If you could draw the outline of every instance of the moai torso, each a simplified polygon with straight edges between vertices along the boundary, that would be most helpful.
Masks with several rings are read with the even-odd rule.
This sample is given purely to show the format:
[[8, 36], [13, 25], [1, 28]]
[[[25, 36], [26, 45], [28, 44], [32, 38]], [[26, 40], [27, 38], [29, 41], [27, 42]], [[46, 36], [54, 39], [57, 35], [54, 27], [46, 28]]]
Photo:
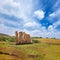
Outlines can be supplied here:
[[29, 43], [31, 43], [30, 35], [28, 34], [26, 36], [28, 44]]
[[19, 32], [19, 39], [18, 37], [19, 43], [23, 43], [24, 39], [23, 34], [23, 32]]
[[30, 43], [31, 42], [30, 37], [30, 35], [25, 33], [24, 38], [26, 43]]
[[16, 44], [18, 44], [18, 32], [17, 31], [15, 32]]
[[26, 32], [19, 32], [18, 34], [17, 30], [15, 33], [16, 37], [16, 44], [28, 43], [31, 43], [30, 35], [25, 33]]

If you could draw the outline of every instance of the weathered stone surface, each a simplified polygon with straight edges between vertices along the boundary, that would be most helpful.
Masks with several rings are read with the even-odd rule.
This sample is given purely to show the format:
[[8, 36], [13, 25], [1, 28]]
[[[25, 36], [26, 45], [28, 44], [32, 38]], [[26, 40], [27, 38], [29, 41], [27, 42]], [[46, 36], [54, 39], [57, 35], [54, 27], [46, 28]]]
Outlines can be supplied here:
[[18, 32], [17, 31], [15, 32], [16, 38], [16, 44], [18, 44]]
[[28, 43], [32, 43], [30, 37], [30, 35], [24, 32], [16, 32], [18, 31], [15, 32], [16, 38], [16, 44], [21, 44]]

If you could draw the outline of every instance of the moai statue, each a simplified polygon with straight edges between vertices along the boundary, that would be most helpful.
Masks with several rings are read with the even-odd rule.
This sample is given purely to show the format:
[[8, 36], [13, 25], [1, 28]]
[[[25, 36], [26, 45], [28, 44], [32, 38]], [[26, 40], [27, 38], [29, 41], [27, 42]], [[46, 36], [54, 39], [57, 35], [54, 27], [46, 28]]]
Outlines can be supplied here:
[[18, 36], [19, 43], [21, 43], [22, 44], [24, 40], [23, 36], [23, 32], [19, 32], [19, 38]]
[[27, 43], [26, 37], [26, 33], [24, 33], [24, 42]]
[[27, 35], [27, 42], [30, 43], [31, 43], [30, 35], [28, 33]]
[[25, 43], [31, 43], [30, 35], [25, 33], [24, 35]]
[[30, 37], [30, 35], [25, 33], [26, 32], [19, 32], [18, 34], [17, 30], [15, 33], [16, 37], [16, 44], [21, 44], [28, 43], [32, 43]]
[[18, 32], [17, 31], [15, 32], [16, 44], [18, 44]]
[[23, 43], [26, 43], [25, 36], [25, 34], [27, 33], [23, 32]]
[[23, 32], [23, 37], [24, 41], [22, 42], [26, 43], [26, 34], [27, 33]]
[[27, 43], [31, 43], [30, 35], [28, 34], [26, 34]]

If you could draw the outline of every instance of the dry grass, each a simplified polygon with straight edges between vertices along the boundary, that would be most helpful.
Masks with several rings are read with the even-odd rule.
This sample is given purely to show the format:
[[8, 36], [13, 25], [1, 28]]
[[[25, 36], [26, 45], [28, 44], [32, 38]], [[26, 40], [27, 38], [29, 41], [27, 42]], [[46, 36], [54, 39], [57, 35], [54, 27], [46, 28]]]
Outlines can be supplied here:
[[[14, 45], [13, 41], [12, 43], [10, 42], [0, 42], [0, 60], [60, 60], [60, 40], [52, 39], [38, 38], [33, 38], [34, 40], [38, 40], [41, 42], [39, 43], [30, 44], [20, 45]], [[47, 44], [48, 43], [50, 44]]]
[[[25, 56], [24, 52], [15, 48], [11, 45], [9, 45], [9, 44], [5, 42], [1, 42], [0, 47], [0, 60], [6, 60], [4, 59], [9, 60], [15, 60], [13, 59], [18, 60], [20, 58], [22, 60], [24, 59], [24, 54]], [[3, 57], [3, 58], [2, 59], [2, 57]], [[9, 57], [9, 58], [8, 59], [8, 57]]]
[[33, 40], [37, 40], [43, 43], [47, 43], [54, 44], [60, 44], [60, 39], [56, 39], [46, 38], [32, 38]]

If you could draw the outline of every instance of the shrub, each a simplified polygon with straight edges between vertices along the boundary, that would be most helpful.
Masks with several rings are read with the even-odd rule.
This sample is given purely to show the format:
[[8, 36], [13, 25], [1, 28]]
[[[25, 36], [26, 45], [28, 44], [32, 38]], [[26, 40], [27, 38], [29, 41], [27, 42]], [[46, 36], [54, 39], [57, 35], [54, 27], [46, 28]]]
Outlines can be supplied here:
[[39, 37], [42, 38], [44, 37]]
[[37, 40], [32, 40], [33, 43], [39, 43], [39, 41]]
[[56, 39], [55, 36], [54, 39]]
[[14, 39], [16, 38], [12, 37], [0, 36], [0, 41], [5, 41], [14, 42], [16, 40]]
[[11, 37], [7, 40], [10, 42], [14, 42], [15, 40], [15, 38], [13, 37]]
[[6, 41], [6, 37], [2, 36], [0, 36], [0, 41]]
[[46, 37], [47, 39], [49, 38], [47, 37]]

